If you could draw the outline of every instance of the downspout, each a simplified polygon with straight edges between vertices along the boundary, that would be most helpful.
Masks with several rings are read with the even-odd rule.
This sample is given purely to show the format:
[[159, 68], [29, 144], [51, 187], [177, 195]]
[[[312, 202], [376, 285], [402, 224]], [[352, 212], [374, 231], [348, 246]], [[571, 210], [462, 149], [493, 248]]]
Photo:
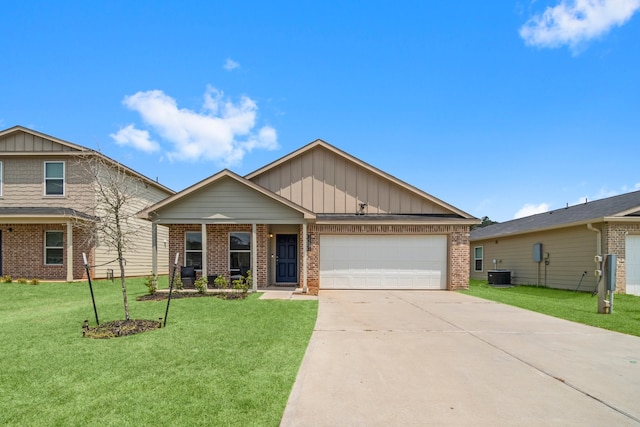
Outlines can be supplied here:
[[597, 233], [596, 249], [597, 251], [596, 255], [601, 255], [602, 253], [601, 245], [602, 241], [601, 236], [601, 230], [597, 229], [598, 228], [593, 227], [591, 223], [588, 223], [587, 226], [588, 229]]

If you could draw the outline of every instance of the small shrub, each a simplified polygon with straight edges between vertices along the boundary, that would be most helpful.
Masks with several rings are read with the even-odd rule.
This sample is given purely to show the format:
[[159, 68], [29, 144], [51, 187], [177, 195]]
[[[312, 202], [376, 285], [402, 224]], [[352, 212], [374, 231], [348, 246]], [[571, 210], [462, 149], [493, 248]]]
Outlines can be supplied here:
[[243, 277], [240, 278], [233, 281], [233, 289], [239, 291], [244, 294], [245, 293], [247, 293], [249, 287], [247, 283]]
[[156, 278], [152, 275], [145, 277], [145, 279], [144, 283], [148, 290], [148, 294], [152, 295], [156, 293], [157, 289], [157, 282]]
[[184, 285], [179, 274], [178, 274], [174, 276], [173, 285], [174, 289], [178, 290], [182, 290], [184, 289]]
[[195, 288], [198, 292], [203, 294], [206, 292], [207, 288], [207, 278], [205, 277], [199, 277], [194, 283]]
[[39, 279], [35, 278], [34, 278], [29, 281], [30, 284], [36, 286], [40, 284], [40, 283]]
[[6, 283], [12, 283], [12, 277], [9, 275], [5, 275], [2, 277], [2, 281]]
[[28, 282], [26, 278], [22, 277], [18, 279], [17, 282], [21, 284], [27, 284], [27, 282]]
[[218, 275], [214, 280], [214, 287], [218, 289], [224, 289], [228, 287], [228, 282], [225, 276], [221, 275]]

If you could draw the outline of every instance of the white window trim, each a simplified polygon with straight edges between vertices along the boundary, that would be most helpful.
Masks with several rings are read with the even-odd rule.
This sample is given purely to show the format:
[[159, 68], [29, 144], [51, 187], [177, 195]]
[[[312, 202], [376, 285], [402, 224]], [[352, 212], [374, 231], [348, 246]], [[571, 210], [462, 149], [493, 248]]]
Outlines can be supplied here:
[[[198, 234], [202, 235], [201, 231], [187, 230], [184, 234], [184, 263], [182, 263], [186, 266], [187, 253], [200, 253], [201, 255], [201, 264], [204, 264], [204, 255], [202, 249], [199, 250], [187, 249], [187, 234], [190, 233]], [[201, 267], [195, 270], [197, 271], [201, 271]], [[202, 237], [201, 239], [201, 244], [202, 242]]]
[[[45, 197], [66, 197], [66, 161], [44, 161], [43, 176], [44, 174], [43, 182], [44, 186], [43, 191]], [[47, 194], [47, 186], [46, 165], [51, 163], [62, 163], [63, 168], [62, 177], [62, 194]], [[50, 178], [53, 179], [60, 179], [58, 178]]]
[[4, 183], [3, 174], [4, 170], [2, 161], [0, 161], [0, 197], [4, 196], [3, 195], [3, 181]]
[[[228, 239], [229, 244], [228, 251], [228, 268], [229, 272], [232, 272], [231, 261], [231, 252], [244, 253], [249, 253], [250, 260], [249, 261], [249, 269], [251, 269], [252, 261], [251, 247], [252, 243], [251, 232], [249, 231], [233, 231], [228, 233]], [[231, 249], [231, 243], [230, 236], [234, 233], [241, 233], [249, 235], [249, 241], [250, 249], [246, 250]]]
[[[64, 231], [60, 230], [46, 230], [44, 237], [44, 265], [49, 266], [64, 266], [64, 252], [65, 248], [64, 243]], [[51, 264], [47, 262], [47, 249], [62, 249], [62, 261], [58, 264]], [[54, 232], [62, 234], [62, 246], [58, 247], [59, 246], [47, 246], [47, 233], [52, 233]]]
[[[484, 268], [484, 249], [482, 245], [480, 246], [475, 246], [474, 249], [474, 272], [483, 272]], [[482, 250], [482, 256], [481, 258], [477, 258], [476, 255], [476, 250], [477, 248], [481, 248]], [[477, 260], [481, 260], [482, 262], [482, 268], [478, 270], [476, 267], [476, 262]]]

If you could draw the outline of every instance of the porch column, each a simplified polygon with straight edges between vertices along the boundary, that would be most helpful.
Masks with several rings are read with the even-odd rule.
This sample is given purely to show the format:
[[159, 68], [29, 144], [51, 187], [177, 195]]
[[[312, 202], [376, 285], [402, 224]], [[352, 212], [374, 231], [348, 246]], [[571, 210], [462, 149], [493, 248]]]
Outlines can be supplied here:
[[66, 252], [67, 253], [66, 274], [66, 281], [72, 281], [74, 277], [73, 276], [73, 229], [72, 222], [66, 222], [67, 239]]
[[307, 235], [308, 231], [306, 222], [304, 222], [302, 227], [303, 237], [302, 241], [303, 251], [302, 261], [303, 263], [303, 269], [302, 282], [303, 293], [307, 293], [307, 272], [308, 244]]
[[151, 229], [152, 233], [151, 237], [152, 247], [152, 275], [155, 285], [157, 285], [157, 269], [158, 255], [157, 228], [157, 224], [154, 222], [152, 222]]
[[201, 226], [201, 230], [202, 238], [201, 236], [202, 244], [202, 277], [206, 279], [208, 274], [207, 263], [208, 255], [207, 257], [208, 252], [207, 237], [207, 224], [203, 223]]
[[257, 266], [257, 227], [256, 223], [253, 223], [252, 226], [251, 257], [251, 268], [253, 281], [252, 286], [254, 292], [258, 291], [257, 286], [258, 273]]

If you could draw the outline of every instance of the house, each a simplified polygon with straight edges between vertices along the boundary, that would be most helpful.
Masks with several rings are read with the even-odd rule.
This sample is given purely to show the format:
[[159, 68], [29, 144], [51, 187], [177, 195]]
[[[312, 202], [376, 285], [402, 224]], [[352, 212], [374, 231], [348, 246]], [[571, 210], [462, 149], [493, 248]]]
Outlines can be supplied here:
[[[94, 159], [99, 159], [104, 167], [123, 171], [124, 176], [143, 183], [145, 187], [136, 201], [126, 208], [132, 214], [175, 193], [172, 190], [126, 167], [96, 151], [20, 126], [0, 131], [0, 275], [9, 275], [15, 278], [35, 278], [43, 280], [74, 280], [86, 277], [82, 253], [87, 253], [89, 264], [93, 266], [92, 275], [97, 278], [105, 278], [118, 269], [111, 248], [102, 242], [101, 235], [96, 236], [98, 244], [91, 243], [91, 229], [86, 224], [94, 224], [101, 208], [96, 201], [96, 176], [88, 165]], [[151, 228], [149, 222], [135, 218], [131, 226], [142, 227], [137, 246], [125, 254], [127, 275], [149, 275], [152, 269]], [[162, 228], [155, 231], [159, 239], [168, 239], [168, 229]], [[163, 262], [156, 266], [158, 273], [168, 273], [168, 262]], [[167, 259], [167, 249], [160, 247], [157, 252], [162, 260]]]
[[[595, 255], [613, 254], [617, 256], [616, 291], [640, 296], [640, 190], [629, 193], [554, 210], [473, 230], [470, 235], [471, 245], [470, 265], [471, 277], [475, 279], [487, 279], [487, 271], [497, 269], [510, 271], [512, 284], [546, 285], [550, 287], [573, 290], [594, 291], [598, 280], [594, 273], [597, 267], [594, 259]], [[542, 255], [534, 258], [534, 251], [538, 251]]]
[[468, 287], [469, 269], [469, 227], [480, 222], [476, 218], [352, 156], [321, 140], [316, 141], [243, 177], [228, 170], [224, 170], [142, 211], [139, 215], [155, 224], [169, 226], [169, 249], [172, 263], [174, 254], [178, 254], [180, 266], [195, 267], [197, 274], [210, 278], [223, 274], [226, 278], [252, 270], [254, 289], [275, 285], [297, 286], [306, 291], [315, 292], [319, 289], [460, 289]]

